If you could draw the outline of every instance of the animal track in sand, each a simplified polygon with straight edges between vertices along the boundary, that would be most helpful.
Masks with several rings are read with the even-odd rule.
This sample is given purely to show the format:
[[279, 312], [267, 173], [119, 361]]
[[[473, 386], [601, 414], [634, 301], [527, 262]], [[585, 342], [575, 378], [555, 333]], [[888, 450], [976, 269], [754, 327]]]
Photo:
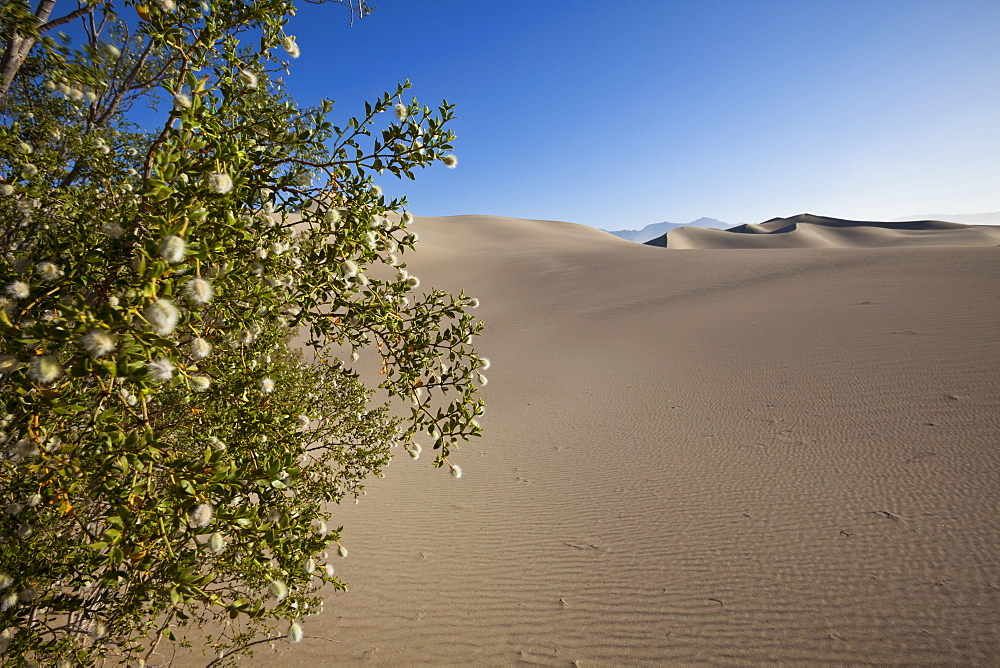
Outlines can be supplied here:
[[581, 550], [588, 550], [607, 551], [607, 548], [600, 546], [596, 544], [580, 544], [568, 542], [564, 541], [563, 544], [566, 546]]

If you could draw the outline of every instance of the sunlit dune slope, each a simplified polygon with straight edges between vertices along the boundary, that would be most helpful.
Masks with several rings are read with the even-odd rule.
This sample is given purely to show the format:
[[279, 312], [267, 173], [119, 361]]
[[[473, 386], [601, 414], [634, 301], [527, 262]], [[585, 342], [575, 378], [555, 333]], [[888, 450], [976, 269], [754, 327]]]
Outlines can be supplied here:
[[[480, 298], [488, 328], [478, 347], [493, 360], [486, 388], [485, 438], [460, 449], [453, 458], [465, 471], [458, 481], [424, 461], [398, 457], [361, 503], [333, 509], [350, 556], [337, 564], [351, 591], [331, 594], [322, 616], [304, 618], [305, 641], [261, 648], [252, 665], [499, 665], [874, 664], [991, 665], [1000, 653], [1000, 334], [1000, 249], [950, 246], [887, 248], [821, 246], [783, 251], [663, 250], [566, 223], [472, 216], [415, 220], [422, 242], [407, 259], [422, 288], [464, 289]], [[805, 226], [826, 234], [856, 235], [858, 228], [795, 220], [793, 232], [772, 220], [762, 233], [725, 233], [737, 239], [787, 238]], [[944, 229], [877, 229], [874, 234], [948, 234]]]

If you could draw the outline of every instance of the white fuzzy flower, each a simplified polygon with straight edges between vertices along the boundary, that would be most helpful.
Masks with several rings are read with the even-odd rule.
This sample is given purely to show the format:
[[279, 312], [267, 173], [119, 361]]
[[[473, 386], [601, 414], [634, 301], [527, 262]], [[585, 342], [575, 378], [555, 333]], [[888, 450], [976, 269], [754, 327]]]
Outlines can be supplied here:
[[314, 532], [321, 537], [325, 537], [328, 532], [328, 528], [325, 521], [317, 518], [311, 522], [311, 526]]
[[304, 430], [308, 429], [311, 423], [311, 420], [308, 415], [301, 414], [297, 416], [298, 428]]
[[12, 516], [16, 516], [23, 510], [23, 506], [20, 504], [15, 502], [11, 502], [5, 509], [5, 513]]
[[342, 215], [339, 209], [333, 207], [329, 207], [326, 211], [324, 215], [326, 222], [334, 225], [340, 221], [342, 217]]
[[0, 573], [0, 591], [5, 590], [13, 584], [13, 578], [9, 575], [5, 573]]
[[408, 288], [412, 289], [418, 287], [420, 283], [419, 279], [415, 276], [409, 276], [405, 281]]
[[114, 58], [117, 58], [121, 56], [121, 52], [117, 47], [112, 44], [108, 43], [103, 43], [102, 47], [106, 53]]
[[214, 288], [210, 282], [201, 278], [194, 278], [185, 283], [185, 294], [190, 301], [196, 304], [205, 304], [211, 301], [214, 296]]
[[288, 632], [288, 636], [289, 640], [293, 643], [297, 643], [301, 641], [303, 637], [303, 631], [301, 627], [297, 622], [293, 622], [289, 627]]
[[214, 193], [221, 194], [226, 194], [232, 189], [233, 185], [231, 177], [225, 173], [218, 172], [208, 175], [208, 181], [209, 187]]
[[296, 38], [293, 36], [286, 36], [282, 41], [282, 45], [291, 58], [295, 59], [300, 56], [300, 50], [296, 42]]
[[396, 116], [400, 120], [405, 120], [408, 115], [408, 111], [406, 106], [401, 103], [397, 103], [394, 107], [394, 112]]
[[186, 109], [191, 107], [192, 103], [191, 97], [182, 92], [179, 92], [174, 95], [174, 101], [177, 108], [181, 108]]
[[479, 308], [480, 304], [480, 300], [476, 298], [471, 298], [468, 303], [471, 308]]
[[223, 552], [226, 546], [226, 542], [222, 534], [216, 531], [211, 537], [209, 542], [209, 546], [212, 551], [217, 554]]
[[160, 245], [159, 252], [160, 257], [170, 263], [177, 263], [182, 262], [186, 254], [186, 242], [182, 238], [175, 235], [171, 235], [163, 239]]
[[0, 185], [0, 195], [5, 196], [12, 196], [15, 191], [15, 187], [11, 184], [4, 183]]
[[212, 348], [211, 344], [201, 337], [197, 337], [190, 342], [189, 347], [189, 354], [195, 359], [202, 359], [211, 354]]
[[6, 286], [5, 291], [7, 295], [16, 300], [25, 299], [30, 295], [30, 288], [28, 284], [22, 281], [14, 281]]
[[37, 507], [41, 502], [42, 498], [40, 494], [36, 492], [27, 498], [26, 503], [29, 507]]
[[144, 314], [145, 318], [155, 331], [162, 336], [166, 336], [170, 334], [176, 326], [179, 319], [179, 312], [172, 302], [166, 299], [159, 299], [150, 303], [144, 310]]
[[490, 359], [486, 358], [480, 358], [479, 368], [485, 371], [489, 369], [491, 365]]
[[344, 277], [349, 279], [357, 276], [358, 272], [358, 267], [356, 263], [350, 260], [345, 260], [341, 266], [341, 272]]
[[477, 374], [480, 385], [485, 387], [488, 383], [488, 378], [484, 375], [482, 373], [478, 373], [480, 374]]
[[189, 379], [191, 390], [197, 392], [205, 392], [210, 388], [211, 380], [208, 376], [196, 375], [198, 376], [191, 376]]
[[147, 372], [150, 378], [156, 382], [168, 382], [173, 376], [175, 367], [169, 359], [165, 358], [161, 358], [154, 361], [150, 361], [147, 365]]
[[239, 70], [239, 77], [243, 84], [249, 88], [256, 88], [258, 84], [258, 79], [257, 75], [249, 71], [245, 70]]
[[248, 345], [253, 342], [255, 337], [253, 332], [248, 329], [242, 329], [237, 332], [235, 339], [236, 342], [241, 345]]
[[335, 567], [331, 564], [326, 564], [322, 567], [327, 577], [333, 577], [335, 573]]
[[261, 392], [265, 394], [269, 394], [274, 391], [275, 385], [274, 380], [268, 377], [264, 377], [258, 382], [258, 386]]
[[90, 103], [94, 103], [98, 100], [98, 96], [96, 92], [87, 90], [84, 94], [87, 99]]
[[29, 524], [23, 524], [18, 526], [15, 533], [19, 538], [24, 539], [28, 538], [33, 532], [33, 527]]
[[176, 7], [174, 0], [152, 0], [155, 5], [163, 12], [170, 13], [175, 11]]
[[17, 145], [17, 149], [19, 153], [27, 155], [33, 153], [33, 148], [29, 143], [25, 142], [19, 142]]
[[270, 595], [280, 602], [286, 598], [288, 594], [288, 589], [284, 582], [280, 580], [274, 580], [269, 583], [268, 590]]
[[108, 332], [97, 329], [92, 329], [80, 339], [80, 346], [90, 355], [96, 358], [102, 357], [116, 349], [116, 343], [114, 339]]
[[12, 373], [20, 367], [20, 362], [16, 357], [9, 355], [0, 355], [0, 375], [7, 375]]
[[17, 592], [9, 592], [0, 599], [0, 611], [4, 612], [16, 606], [18, 599]]
[[211, 522], [214, 513], [214, 509], [212, 505], [208, 503], [201, 503], [190, 514], [189, 519], [192, 526], [196, 528], [201, 528], [205, 527]]
[[37, 166], [31, 163], [25, 163], [23, 166], [23, 171], [28, 175], [35, 175], [39, 172]]
[[405, 448], [410, 457], [415, 460], [418, 459], [422, 451], [422, 446], [418, 443], [414, 442]]
[[93, 640], [99, 640], [103, 638], [107, 635], [107, 629], [106, 625], [102, 622], [98, 621], [91, 629], [88, 635]]
[[61, 367], [55, 357], [48, 355], [35, 357], [31, 360], [29, 370], [29, 377], [41, 384], [47, 384], [51, 383], [60, 377], [63, 372]]
[[346, 558], [348, 555], [348, 550], [342, 546], [338, 545], [338, 555], [342, 558]]
[[449, 168], [455, 168], [458, 163], [457, 157], [453, 154], [441, 155], [440, 160]]
[[[52, 436], [42, 445], [47, 452], [54, 452], [58, 450], [62, 444], [62, 439], [58, 436]], [[40, 501], [40, 497], [37, 493], [28, 498], [28, 505], [34, 507]], [[38, 502], [33, 502], [33, 499], [38, 499]]]
[[451, 465], [451, 475], [457, 479], [462, 477], [462, 468], [456, 465]]
[[112, 238], [117, 239], [123, 236], [124, 230], [120, 224], [112, 222], [103, 225], [101, 229], [104, 234]]

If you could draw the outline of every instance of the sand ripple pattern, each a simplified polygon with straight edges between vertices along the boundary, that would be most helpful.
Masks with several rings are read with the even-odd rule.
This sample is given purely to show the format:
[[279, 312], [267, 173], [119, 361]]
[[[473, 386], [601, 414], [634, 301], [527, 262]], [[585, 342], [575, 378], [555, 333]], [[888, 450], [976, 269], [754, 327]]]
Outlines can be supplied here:
[[360, 505], [337, 509], [351, 555], [339, 568], [351, 591], [333, 596], [323, 616], [306, 620], [306, 641], [278, 654], [259, 654], [257, 665], [736, 665], [995, 664], [1000, 644], [1000, 256], [993, 248], [729, 250], [667, 250], [619, 242], [599, 232], [562, 224], [470, 217], [418, 220], [428, 250], [410, 264], [427, 286], [464, 287], [483, 300], [482, 314], [491, 325], [481, 349], [493, 359], [484, 423], [488, 436], [457, 454], [466, 474], [458, 481], [420, 464], [397, 459]]

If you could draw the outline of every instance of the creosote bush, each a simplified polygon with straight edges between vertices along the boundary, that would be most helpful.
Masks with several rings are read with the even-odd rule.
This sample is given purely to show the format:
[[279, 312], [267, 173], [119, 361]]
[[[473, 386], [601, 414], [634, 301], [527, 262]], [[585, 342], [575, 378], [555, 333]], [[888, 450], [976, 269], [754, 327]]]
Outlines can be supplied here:
[[[335, 125], [332, 101], [304, 110], [284, 93], [279, 78], [301, 49], [285, 28], [296, 7], [289, 0], [156, 0], [147, 4], [95, 0], [53, 18], [55, 4], [11, 0], [0, 9], [4, 41], [0, 73], [0, 523], [0, 653], [10, 664], [81, 665], [103, 658], [136, 663], [164, 653], [162, 640], [201, 644], [214, 660], [231, 660], [263, 637], [309, 638], [309, 617], [322, 612], [321, 586], [343, 589], [332, 562], [348, 554], [330, 506], [362, 493], [365, 479], [380, 474], [398, 448], [417, 459], [423, 436], [434, 446], [434, 465], [462, 474], [447, 458], [455, 444], [478, 435], [483, 405], [476, 395], [489, 363], [471, 345], [483, 325], [468, 313], [478, 300], [421, 287], [403, 259], [418, 241], [403, 199], [387, 199], [372, 179], [379, 175], [413, 178], [416, 169], [437, 163], [454, 168], [451, 104], [433, 110], [404, 97], [408, 82], [364, 106], [364, 114]], [[375, 402], [351, 364], [362, 350], [381, 361], [381, 388], [410, 411], [404, 420]], [[128, 122], [132, 106], [151, 102], [162, 112], [162, 124], [148, 132]], [[344, 0], [354, 16], [370, 10]]]

